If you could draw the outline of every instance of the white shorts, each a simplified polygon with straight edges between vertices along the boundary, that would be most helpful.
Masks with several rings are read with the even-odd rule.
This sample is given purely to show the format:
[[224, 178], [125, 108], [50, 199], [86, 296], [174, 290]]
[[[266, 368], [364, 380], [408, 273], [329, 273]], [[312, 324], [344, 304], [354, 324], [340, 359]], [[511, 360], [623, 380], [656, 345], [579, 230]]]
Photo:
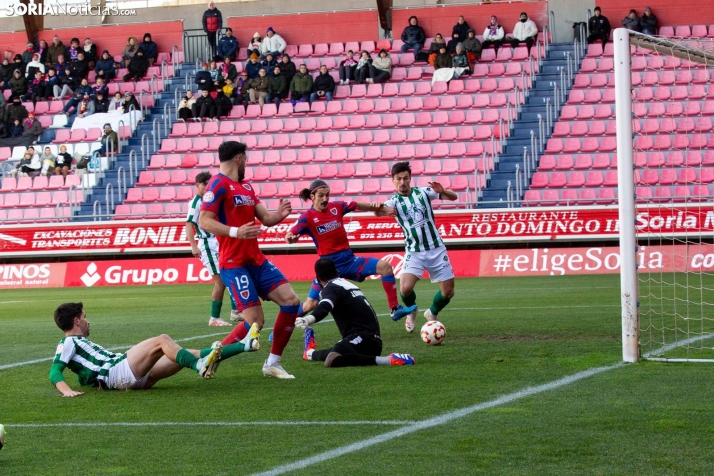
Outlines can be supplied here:
[[106, 386], [110, 389], [127, 390], [134, 389], [136, 390], [143, 389], [149, 377], [149, 373], [137, 380], [132, 371], [126, 358], [109, 369], [108, 377], [105, 382]]
[[409, 273], [421, 278], [425, 270], [429, 272], [432, 283], [439, 283], [454, 278], [453, 270], [447, 252], [446, 247], [444, 246], [432, 250], [417, 252], [406, 252], [404, 264], [402, 268], [402, 273]]
[[200, 259], [204, 267], [212, 276], [220, 273], [219, 269], [218, 250], [219, 245], [217, 240], [214, 236], [210, 238], [197, 238], [196, 242], [201, 254]]

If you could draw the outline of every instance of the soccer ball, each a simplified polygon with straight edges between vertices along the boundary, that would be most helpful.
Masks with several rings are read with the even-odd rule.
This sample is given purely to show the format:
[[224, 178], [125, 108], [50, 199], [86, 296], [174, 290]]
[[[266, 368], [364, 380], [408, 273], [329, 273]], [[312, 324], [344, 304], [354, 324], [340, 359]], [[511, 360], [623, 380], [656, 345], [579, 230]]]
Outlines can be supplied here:
[[444, 326], [441, 322], [437, 321], [428, 321], [421, 329], [420, 334], [422, 339], [426, 344], [433, 345], [439, 345], [444, 339], [446, 335], [446, 331]]

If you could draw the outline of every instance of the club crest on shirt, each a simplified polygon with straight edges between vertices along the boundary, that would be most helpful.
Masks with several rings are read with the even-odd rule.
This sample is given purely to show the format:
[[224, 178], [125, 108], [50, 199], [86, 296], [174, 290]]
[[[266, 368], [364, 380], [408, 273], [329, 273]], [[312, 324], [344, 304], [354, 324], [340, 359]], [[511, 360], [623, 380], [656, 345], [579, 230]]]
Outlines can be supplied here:
[[331, 208], [329, 212], [335, 216], [337, 216], [338, 212], [339, 211], [335, 208]]
[[63, 352], [64, 348], [64, 344], [60, 343], [57, 347], [56, 352], [56, 354], [61, 354]]
[[246, 190], [250, 191], [252, 190], [250, 186], [251, 185], [246, 184], [242, 184], [242, 185]]
[[214, 199], [215, 198], [214, 193], [210, 191], [206, 191], [203, 196], [202, 199], [204, 203], [211, 203]]
[[250, 291], [248, 290], [242, 290], [244, 291], [240, 291], [240, 294], [241, 298], [245, 300], [249, 298], [250, 294]]

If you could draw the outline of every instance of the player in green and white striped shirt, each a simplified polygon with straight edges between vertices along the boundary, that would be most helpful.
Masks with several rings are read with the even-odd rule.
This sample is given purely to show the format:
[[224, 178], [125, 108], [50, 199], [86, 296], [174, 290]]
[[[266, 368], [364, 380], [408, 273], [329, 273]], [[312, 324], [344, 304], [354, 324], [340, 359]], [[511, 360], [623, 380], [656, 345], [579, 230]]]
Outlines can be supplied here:
[[151, 388], [158, 381], [172, 376], [184, 368], [192, 369], [205, 379], [212, 378], [220, 362], [239, 353], [258, 350], [260, 332], [256, 323], [244, 339], [234, 344], [222, 346], [220, 341], [214, 342], [212, 347], [199, 350], [191, 350], [183, 349], [166, 334], [145, 340], [122, 354], [111, 352], [87, 339], [90, 333], [90, 325], [86, 318], [82, 302], [61, 304], [54, 313], [55, 322], [65, 335], [58, 345], [49, 376], [52, 383], [65, 397], [72, 397], [84, 394], [70, 388], [63, 376], [64, 369], [68, 368], [77, 375], [80, 385], [122, 390]]
[[[202, 198], [205, 192], [207, 184], [211, 177], [210, 172], [201, 172], [196, 177], [195, 181], [197, 189], [197, 195], [190, 201], [186, 223], [186, 235], [192, 249], [193, 256], [200, 259], [204, 267], [213, 278], [214, 286], [212, 291], [211, 314], [209, 321], [209, 326], [231, 326], [220, 317], [226, 288], [220, 277], [218, 254], [218, 241], [214, 235], [203, 230], [198, 225], [202, 202]], [[231, 302], [231, 321], [242, 321], [242, 316], [233, 300], [229, 295]]]
[[[454, 201], [458, 198], [455, 192], [446, 189], [438, 182], [432, 182], [429, 187], [411, 187], [411, 169], [408, 162], [399, 162], [392, 165], [391, 174], [397, 193], [385, 202], [385, 214], [395, 216], [405, 235], [405, 261], [400, 278], [400, 295], [405, 306], [413, 306], [416, 302], [416, 294], [413, 289], [417, 281], [423, 276], [424, 270], [428, 271], [433, 283], [439, 283], [440, 289], [434, 296], [431, 307], [425, 311], [424, 316], [427, 320], [438, 320], [438, 314], [449, 302], [454, 294], [454, 273], [445, 247], [436, 225], [432, 205], [433, 199], [444, 199]], [[407, 315], [405, 326], [408, 332], [413, 332], [416, 327], [416, 311]]]

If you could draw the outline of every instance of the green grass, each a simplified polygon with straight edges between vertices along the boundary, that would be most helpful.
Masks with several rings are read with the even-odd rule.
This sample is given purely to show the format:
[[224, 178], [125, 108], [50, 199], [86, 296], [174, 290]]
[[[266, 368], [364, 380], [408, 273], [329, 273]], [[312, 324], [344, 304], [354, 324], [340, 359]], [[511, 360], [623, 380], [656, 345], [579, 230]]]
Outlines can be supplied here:
[[[12, 425], [81, 422], [252, 422], [410, 421], [423, 420], [597, 367], [613, 365], [621, 360], [619, 294], [618, 276], [606, 276], [530, 277], [457, 280], [456, 296], [442, 314], [448, 337], [442, 346], [429, 347], [386, 317], [387, 305], [379, 282], [368, 282], [362, 287], [380, 315], [385, 352], [408, 352], [416, 356], [417, 366], [326, 369], [317, 363], [302, 361], [302, 335], [295, 333], [282, 362], [297, 379], [283, 382], [262, 376], [260, 369], [270, 347], [265, 338], [260, 352], [238, 356], [222, 364], [214, 380], [204, 381], [186, 370], [146, 392], [113, 392], [88, 389], [82, 398], [63, 399], [48, 381], [49, 361], [0, 370], [0, 422], [7, 426], [6, 448], [0, 452], [0, 475], [82, 474], [155, 475], [248, 474], [269, 469], [401, 428], [397, 425], [213, 426], [17, 427]], [[563, 387], [518, 400], [295, 471], [291, 475], [552, 474], [709, 474], [714, 466], [710, 367], [706, 364], [667, 364], [646, 362], [616, 368]], [[50, 317], [60, 302], [83, 300], [92, 328], [91, 340], [108, 347], [130, 345], [164, 332], [179, 340], [221, 331], [207, 326], [210, 287], [206, 285], [0, 291], [0, 366], [51, 356], [62, 335]], [[339, 339], [335, 323], [325, 322], [314, 327], [322, 349]], [[419, 305], [427, 307], [436, 287], [424, 281], [417, 286]], [[219, 337], [205, 337], [181, 342], [187, 348], [205, 347]], [[267, 327], [271, 326], [278, 308], [266, 302]], [[309, 283], [296, 283], [298, 294], [305, 297]], [[78, 389], [75, 377], [66, 371], [69, 384]]]

